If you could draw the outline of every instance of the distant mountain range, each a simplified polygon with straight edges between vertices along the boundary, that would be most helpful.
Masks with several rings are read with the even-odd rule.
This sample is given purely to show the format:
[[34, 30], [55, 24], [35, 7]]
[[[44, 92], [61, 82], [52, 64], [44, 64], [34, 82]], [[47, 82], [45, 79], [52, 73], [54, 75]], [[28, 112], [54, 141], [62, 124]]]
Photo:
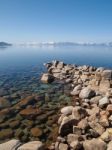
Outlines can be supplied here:
[[42, 43], [34, 42], [30, 42], [26, 43], [19, 44], [19, 45], [24, 46], [55, 46], [53, 47], [58, 46], [112, 46], [112, 42], [106, 43], [83, 43], [69, 42], [40, 42]]
[[12, 44], [4, 42], [0, 42], [0, 47], [3, 47], [12, 46]]

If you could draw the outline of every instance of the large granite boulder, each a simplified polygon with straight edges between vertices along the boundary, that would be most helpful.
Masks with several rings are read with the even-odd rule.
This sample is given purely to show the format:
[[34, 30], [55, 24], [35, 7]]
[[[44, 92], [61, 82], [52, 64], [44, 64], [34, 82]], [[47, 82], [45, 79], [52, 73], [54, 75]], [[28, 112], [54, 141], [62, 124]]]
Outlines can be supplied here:
[[95, 96], [95, 91], [94, 91], [91, 89], [87, 87], [83, 89], [82, 89], [79, 95], [80, 98], [85, 99], [91, 98]]
[[16, 139], [12, 140], [11, 140], [7, 142], [0, 144], [0, 150], [16, 150], [21, 144], [19, 140], [14, 140]]
[[44, 150], [44, 146], [42, 142], [38, 141], [31, 141], [33, 142], [29, 142], [24, 144], [17, 149], [18, 150]]

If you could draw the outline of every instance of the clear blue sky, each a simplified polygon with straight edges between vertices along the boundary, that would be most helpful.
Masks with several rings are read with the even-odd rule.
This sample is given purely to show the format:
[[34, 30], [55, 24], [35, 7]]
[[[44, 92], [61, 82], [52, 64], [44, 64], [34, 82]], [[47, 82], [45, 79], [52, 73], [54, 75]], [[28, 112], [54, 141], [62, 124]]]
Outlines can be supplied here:
[[64, 41], [87, 42], [105, 42], [112, 41], [112, 0], [0, 0], [0, 41], [15, 42], [37, 41], [41, 42], [42, 41]]

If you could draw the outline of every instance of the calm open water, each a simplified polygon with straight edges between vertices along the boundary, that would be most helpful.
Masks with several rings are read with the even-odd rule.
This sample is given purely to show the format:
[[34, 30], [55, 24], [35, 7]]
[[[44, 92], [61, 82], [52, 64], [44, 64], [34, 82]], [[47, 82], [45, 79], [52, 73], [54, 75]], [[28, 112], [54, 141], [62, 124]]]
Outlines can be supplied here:
[[5, 71], [14, 69], [15, 70], [22, 69], [22, 70], [28, 67], [33, 67], [38, 66], [42, 67], [42, 64], [45, 62], [49, 61], [54, 60], [54, 59], [63, 61], [67, 63], [74, 63], [80, 65], [84, 65], [84, 64], [96, 66], [111, 67], [112, 69], [112, 47], [100, 46], [74, 46], [48, 47], [16, 47], [12, 46], [14, 47], [0, 48], [0, 70], [4, 70]]

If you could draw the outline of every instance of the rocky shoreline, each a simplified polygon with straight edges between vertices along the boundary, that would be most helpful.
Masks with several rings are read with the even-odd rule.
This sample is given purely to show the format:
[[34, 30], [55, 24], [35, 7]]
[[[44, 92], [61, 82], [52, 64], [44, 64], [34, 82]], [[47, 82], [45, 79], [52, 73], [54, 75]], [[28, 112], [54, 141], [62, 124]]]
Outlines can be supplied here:
[[[22, 145], [18, 140], [8, 141], [8, 143], [4, 143], [0, 145], [2, 149], [0, 150], [13, 150], [11, 149], [18, 150], [42, 150], [46, 149], [50, 150], [94, 150], [92, 149], [99, 150], [112, 150], [112, 70], [106, 69], [102, 67], [98, 68], [91, 66], [81, 66], [66, 64], [62, 62], [57, 61], [53, 61], [45, 64], [47, 69], [47, 73], [42, 74], [41, 81], [44, 83], [53, 83], [51, 82], [59, 81], [67, 87], [69, 87], [69, 92], [68, 94], [72, 97], [73, 103], [72, 105], [66, 103], [62, 109], [61, 107], [59, 118], [57, 122], [59, 127], [57, 136], [50, 146], [47, 148], [44, 147], [43, 143], [37, 140]], [[38, 113], [36, 109], [29, 107], [30, 111], [22, 110], [20, 111], [20, 115], [24, 116], [31, 112], [30, 116], [34, 115]], [[24, 105], [21, 101], [19, 104], [15, 105], [14, 108], [20, 107], [21, 103]], [[35, 134], [36, 130], [32, 128], [32, 133]], [[9, 143], [12, 147], [7, 149]], [[27, 99], [25, 104], [24, 100], [25, 105], [28, 101]], [[53, 129], [52, 132], [56, 132]], [[12, 146], [10, 142], [13, 142]]]

